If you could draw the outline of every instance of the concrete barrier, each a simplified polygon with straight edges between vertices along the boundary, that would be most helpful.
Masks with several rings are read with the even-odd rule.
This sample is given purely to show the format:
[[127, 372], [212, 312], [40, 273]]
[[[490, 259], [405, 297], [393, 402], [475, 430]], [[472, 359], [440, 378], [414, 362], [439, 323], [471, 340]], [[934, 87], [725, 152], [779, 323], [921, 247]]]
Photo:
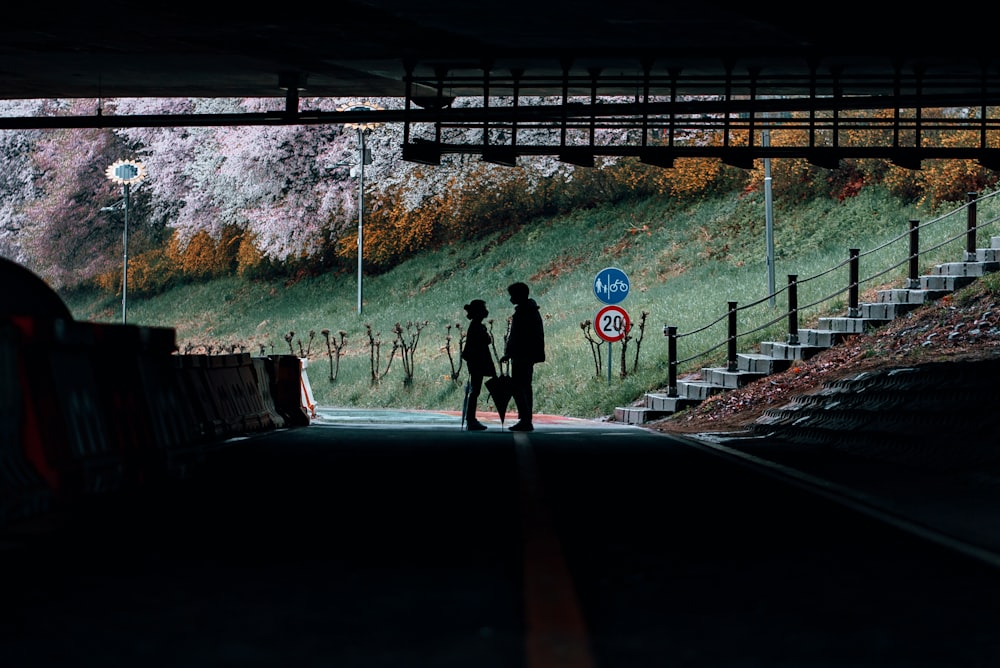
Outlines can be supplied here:
[[307, 372], [308, 364], [308, 359], [304, 358], [299, 358], [300, 364], [300, 399], [303, 409], [311, 419], [316, 418], [316, 403], [308, 376]]
[[310, 416], [303, 404], [303, 371], [300, 358], [293, 355], [271, 355], [270, 359], [273, 365], [274, 381], [272, 392], [276, 409], [283, 417], [287, 427], [306, 426], [310, 424]]
[[0, 527], [64, 505], [70, 505], [85, 496], [146, 487], [152, 482], [183, 477], [206, 457], [212, 443], [237, 435], [308, 424], [316, 406], [300, 358], [293, 356], [254, 359], [247, 353], [214, 356], [177, 354], [174, 329], [90, 323], [45, 316], [0, 316]]
[[17, 328], [8, 323], [1, 323], [0, 328], [0, 529], [20, 521], [26, 520], [51, 510], [54, 495], [34, 466], [27, 460], [22, 443], [22, 428], [24, 400], [18, 372], [19, 354], [19, 339]]
[[249, 353], [241, 353], [234, 356], [235, 377], [232, 381], [237, 384], [244, 415], [244, 427], [247, 431], [256, 432], [269, 430], [275, 428], [269, 413], [265, 407], [254, 369], [254, 364]]
[[217, 400], [224, 423], [225, 433], [230, 436], [244, 434], [247, 430], [245, 420], [247, 410], [242, 395], [236, 363], [232, 355], [209, 355], [207, 368], [208, 372], [209, 390]]
[[66, 507], [85, 496], [145, 486], [152, 480], [181, 476], [203, 459], [211, 443], [239, 433], [310, 424], [302, 404], [314, 411], [314, 401], [297, 357], [290, 356], [276, 364], [270, 360], [252, 360], [248, 354], [210, 356], [176, 354], [175, 331], [168, 328], [77, 322], [55, 292], [29, 270], [0, 258], [0, 272], [9, 280], [0, 315], [0, 528], [59, 507]]
[[[266, 358], [253, 359], [248, 352], [217, 355], [177, 355], [176, 366], [193, 399], [194, 407], [204, 431], [209, 434], [209, 440], [262, 431], [288, 426], [287, 416], [278, 407], [273, 395], [277, 377], [276, 365]], [[296, 391], [301, 386], [296, 376]]]
[[184, 477], [192, 461], [197, 461], [203, 440], [195, 410], [183, 389], [181, 379], [173, 366], [172, 357], [176, 347], [174, 330], [167, 328], [94, 324], [96, 347], [94, 354], [100, 366], [97, 376], [107, 421], [123, 453], [128, 483], [137, 486], [166, 477]]
[[274, 383], [272, 370], [273, 365], [267, 357], [253, 357], [251, 367], [254, 377], [254, 383], [260, 396], [261, 404], [267, 414], [267, 418], [272, 428], [283, 428], [285, 424], [284, 417], [279, 414], [276, 408], [272, 394], [272, 387]]
[[105, 492], [120, 488], [125, 480], [124, 461], [112, 438], [101, 402], [103, 397], [96, 375], [94, 330], [85, 324], [59, 319], [16, 317], [10, 319], [18, 329], [20, 337], [18, 370], [23, 396], [22, 442], [26, 456], [59, 499], [72, 499], [81, 495]]
[[216, 440], [226, 435], [226, 425], [219, 399], [214, 393], [209, 380], [209, 355], [175, 355], [173, 359], [174, 366], [180, 380], [182, 388], [186, 395], [188, 404], [194, 412], [198, 430], [202, 439], [206, 441]]

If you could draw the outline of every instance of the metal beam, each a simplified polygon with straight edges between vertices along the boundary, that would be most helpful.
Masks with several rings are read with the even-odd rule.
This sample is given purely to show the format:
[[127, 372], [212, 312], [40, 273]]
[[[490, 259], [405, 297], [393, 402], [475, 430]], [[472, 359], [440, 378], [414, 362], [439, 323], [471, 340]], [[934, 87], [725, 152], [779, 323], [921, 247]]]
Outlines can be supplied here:
[[[485, 104], [481, 107], [436, 107], [416, 109], [408, 102], [403, 109], [355, 108], [338, 112], [301, 110], [292, 105], [264, 113], [131, 115], [0, 117], [0, 129], [167, 127], [404, 123], [403, 157], [436, 164], [444, 154], [477, 154], [500, 164], [515, 164], [517, 156], [558, 155], [575, 164], [591, 164], [592, 156], [637, 156], [649, 164], [671, 164], [675, 158], [716, 156], [744, 168], [761, 158], [802, 157], [817, 165], [836, 166], [842, 158], [881, 157], [917, 169], [922, 159], [971, 159], [995, 165], [1000, 147], [1000, 118], [983, 117], [1000, 105], [1000, 94], [928, 95], [922, 88], [913, 94], [862, 97], [732, 98], [647, 99], [645, 95], [626, 102], [601, 100], [592, 87], [587, 103], [574, 103], [566, 93], [558, 103], [523, 105], [519, 96], [509, 105]], [[441, 141], [443, 129], [479, 130], [482, 142], [450, 144]], [[513, 143], [520, 130], [550, 131], [553, 142], [527, 145]], [[722, 133], [722, 146], [692, 145], [684, 139], [695, 133]], [[757, 139], [762, 130], [785, 131], [783, 145], [760, 147]], [[926, 146], [926, 137], [961, 134], [960, 146]], [[629, 138], [612, 146], [599, 143], [598, 130], [612, 130]], [[927, 108], [968, 108], [972, 113], [936, 117], [926, 114]], [[511, 145], [496, 142], [484, 134], [492, 127], [511, 133]], [[414, 127], [433, 125], [433, 136], [422, 143], [413, 134]], [[568, 144], [565, 137], [573, 129], [589, 137], [585, 145]], [[841, 139], [851, 133], [865, 137], [866, 145], [844, 145]], [[784, 145], [797, 140], [801, 145]], [[598, 77], [592, 73], [592, 86]]]

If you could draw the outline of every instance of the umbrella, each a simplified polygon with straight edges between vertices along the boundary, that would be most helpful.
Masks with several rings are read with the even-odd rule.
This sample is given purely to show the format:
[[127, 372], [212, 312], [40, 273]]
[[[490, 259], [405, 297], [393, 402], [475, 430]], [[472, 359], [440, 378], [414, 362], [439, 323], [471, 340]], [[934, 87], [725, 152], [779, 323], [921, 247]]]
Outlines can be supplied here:
[[509, 402], [512, 397], [514, 392], [513, 383], [511, 377], [504, 373], [500, 374], [485, 381], [485, 385], [496, 406], [497, 411], [500, 419], [502, 428]]

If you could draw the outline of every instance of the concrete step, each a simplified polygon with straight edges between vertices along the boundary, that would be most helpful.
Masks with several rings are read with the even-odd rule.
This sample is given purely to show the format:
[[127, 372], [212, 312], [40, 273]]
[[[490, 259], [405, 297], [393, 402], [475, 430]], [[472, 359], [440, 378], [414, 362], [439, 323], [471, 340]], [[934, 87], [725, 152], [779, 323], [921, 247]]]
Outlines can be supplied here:
[[1000, 263], [996, 262], [976, 261], [964, 261], [962, 262], [955, 262], [936, 265], [932, 268], [931, 275], [936, 276], [975, 277], [981, 277], [989, 273], [1000, 270]]
[[700, 381], [678, 381], [677, 392], [679, 396], [672, 397], [663, 392], [652, 392], [644, 395], [643, 406], [616, 407], [614, 411], [615, 420], [627, 424], [641, 424], [671, 415], [687, 408], [695, 406], [709, 396], [723, 392], [725, 388]]
[[[792, 361], [799, 359], [807, 359], [830, 347], [823, 345], [795, 345], [786, 343], [774, 342], [761, 342], [759, 346], [761, 353], [770, 357], [783, 360]], [[800, 341], [804, 330], [800, 330]], [[831, 331], [829, 339], [835, 335]]]
[[665, 393], [647, 393], [644, 398], [644, 403], [645, 407], [652, 411], [659, 411], [665, 414], [671, 414], [700, 403], [701, 399], [692, 399], [680, 396], [672, 397]]
[[851, 334], [859, 334], [871, 331], [880, 327], [890, 321], [889, 319], [879, 318], [870, 318], [841, 316], [839, 317], [823, 317], [819, 318], [819, 325], [824, 328], [842, 333]]
[[[798, 329], [798, 336], [800, 345], [817, 349], [817, 352], [830, 347], [841, 341], [848, 336], [842, 332], [838, 332], [828, 329], [807, 329]], [[807, 357], [799, 357], [799, 359], [807, 359]]]
[[751, 373], [758, 373], [767, 375], [782, 371], [790, 367], [793, 359], [775, 357], [771, 355], [763, 353], [737, 353], [737, 362], [738, 370]]
[[742, 387], [749, 384], [754, 381], [764, 377], [769, 374], [764, 373], [736, 370], [730, 370], [725, 367], [710, 367], [701, 369], [701, 375], [704, 381], [712, 385], [716, 385], [726, 389], [734, 389]]
[[724, 392], [727, 388], [719, 384], [712, 383], [705, 380], [680, 380], [677, 385], [678, 395], [685, 399], [696, 401], [701, 401], [711, 396]]
[[884, 302], [878, 302], [874, 303], [863, 303], [859, 304], [859, 313], [862, 318], [889, 321], [906, 313], [920, 306], [919, 304]]
[[890, 303], [902, 305], [909, 305], [916, 307], [929, 303], [949, 294], [949, 291], [943, 290], [910, 289], [905, 288], [881, 290], [877, 292], [877, 300], [882, 303]]
[[644, 407], [618, 407], [614, 409], [615, 421], [626, 424], [643, 424], [662, 417], [665, 417], [672, 413], [654, 410]]
[[987, 248], [985, 249], [977, 249], [976, 254], [976, 261], [981, 262], [989, 262], [993, 263], [1000, 262], [1000, 248]]
[[953, 292], [974, 282], [977, 277], [973, 276], [933, 275], [926, 275], [919, 278], [920, 288], [927, 290], [942, 290], [948, 292]]

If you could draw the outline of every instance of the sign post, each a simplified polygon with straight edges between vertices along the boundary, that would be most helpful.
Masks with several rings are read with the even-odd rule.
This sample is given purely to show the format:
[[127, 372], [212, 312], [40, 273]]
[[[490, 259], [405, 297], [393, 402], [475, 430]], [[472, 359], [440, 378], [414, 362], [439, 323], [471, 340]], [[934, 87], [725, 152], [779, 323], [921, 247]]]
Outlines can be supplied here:
[[608, 305], [599, 310], [594, 320], [594, 327], [599, 337], [608, 342], [608, 382], [611, 383], [612, 369], [612, 343], [623, 339], [630, 329], [631, 324], [628, 314], [622, 307], [615, 305]]
[[594, 327], [599, 337], [608, 342], [608, 383], [611, 384], [612, 370], [612, 343], [623, 339], [629, 331], [630, 323], [627, 312], [621, 307], [617, 305], [627, 297], [630, 289], [630, 281], [624, 271], [615, 267], [608, 267], [598, 272], [593, 283], [594, 295], [606, 306], [599, 310], [594, 320]]

